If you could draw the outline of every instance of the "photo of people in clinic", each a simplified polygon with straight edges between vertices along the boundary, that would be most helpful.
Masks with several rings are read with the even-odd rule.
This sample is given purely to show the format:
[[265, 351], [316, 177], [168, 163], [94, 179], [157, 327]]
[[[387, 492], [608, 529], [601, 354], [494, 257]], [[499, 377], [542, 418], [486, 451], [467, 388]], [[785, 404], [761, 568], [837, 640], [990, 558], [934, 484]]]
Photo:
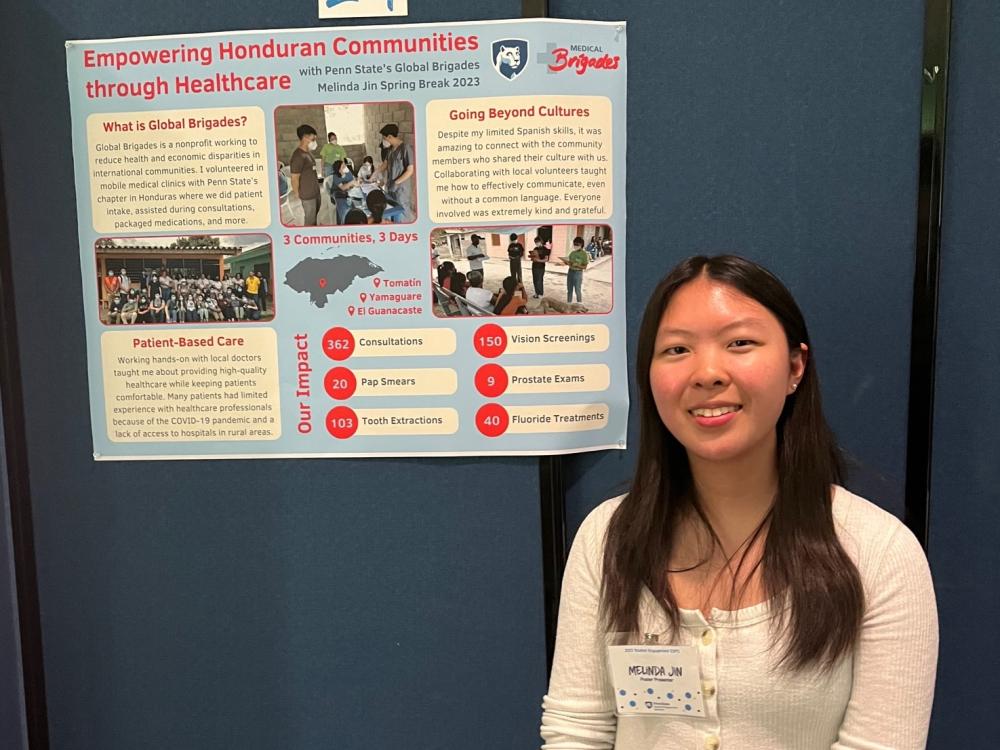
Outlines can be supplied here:
[[95, 243], [100, 322], [111, 326], [172, 323], [247, 322], [272, 320], [275, 314], [273, 291], [271, 287], [272, 245], [270, 236], [255, 234], [207, 235], [101, 239]]
[[613, 244], [610, 226], [604, 225], [535, 225], [529, 226], [434, 229], [431, 234], [431, 263], [435, 297], [434, 312], [438, 317], [573, 314], [603, 314], [611, 311], [613, 302]]
[[392, 102], [278, 107], [275, 112], [281, 222], [287, 226], [313, 226], [408, 223], [416, 220], [416, 169], [414, 146], [414, 109], [409, 102]]

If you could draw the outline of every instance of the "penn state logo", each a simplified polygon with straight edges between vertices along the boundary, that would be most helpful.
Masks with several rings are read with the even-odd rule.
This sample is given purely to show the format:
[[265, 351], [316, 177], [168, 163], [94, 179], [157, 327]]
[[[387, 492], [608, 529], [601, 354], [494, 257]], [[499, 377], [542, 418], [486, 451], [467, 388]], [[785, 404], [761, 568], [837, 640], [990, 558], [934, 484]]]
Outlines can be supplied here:
[[493, 66], [497, 73], [508, 80], [513, 80], [526, 69], [528, 58], [528, 41], [521, 39], [505, 39], [492, 42], [492, 50]]

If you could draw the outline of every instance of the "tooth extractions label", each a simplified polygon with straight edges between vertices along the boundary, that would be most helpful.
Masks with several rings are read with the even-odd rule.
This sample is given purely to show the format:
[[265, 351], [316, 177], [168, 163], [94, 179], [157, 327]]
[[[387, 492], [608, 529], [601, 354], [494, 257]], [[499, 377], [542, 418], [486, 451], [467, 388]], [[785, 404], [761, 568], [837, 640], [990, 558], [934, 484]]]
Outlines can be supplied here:
[[[81, 272], [95, 459], [533, 455], [624, 448], [627, 431], [625, 158], [627, 57], [625, 23], [536, 20], [336, 27], [66, 42]], [[406, 2], [318, 0], [321, 17], [406, 14]]]

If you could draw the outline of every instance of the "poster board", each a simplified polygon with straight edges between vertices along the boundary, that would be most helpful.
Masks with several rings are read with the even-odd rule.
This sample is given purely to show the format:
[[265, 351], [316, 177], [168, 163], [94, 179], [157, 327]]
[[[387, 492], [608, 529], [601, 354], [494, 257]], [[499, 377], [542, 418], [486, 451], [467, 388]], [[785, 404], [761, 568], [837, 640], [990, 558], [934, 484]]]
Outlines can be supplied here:
[[621, 23], [534, 20], [246, 32], [67, 43], [67, 49], [95, 459], [156, 458], [549, 454], [624, 447], [628, 402], [625, 357], [625, 28]]

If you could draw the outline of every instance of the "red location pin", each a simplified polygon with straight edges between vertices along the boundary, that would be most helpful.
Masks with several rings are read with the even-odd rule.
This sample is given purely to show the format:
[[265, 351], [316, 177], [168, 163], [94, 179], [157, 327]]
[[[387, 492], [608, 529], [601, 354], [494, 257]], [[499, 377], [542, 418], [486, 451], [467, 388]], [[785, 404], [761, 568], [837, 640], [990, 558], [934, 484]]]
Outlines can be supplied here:
[[361, 294], [360, 292], [360, 300], [362, 303], [366, 302], [367, 298], [368, 295], [366, 293], [362, 292]]
[[380, 286], [381, 280], [378, 276], [373, 279], [374, 286], [377, 288]]
[[347, 307], [348, 314], [352, 317], [355, 311], [355, 307], [352, 305]]
[[325, 278], [320, 278], [318, 283], [320, 288], [325, 288], [327, 285], [327, 279]]

